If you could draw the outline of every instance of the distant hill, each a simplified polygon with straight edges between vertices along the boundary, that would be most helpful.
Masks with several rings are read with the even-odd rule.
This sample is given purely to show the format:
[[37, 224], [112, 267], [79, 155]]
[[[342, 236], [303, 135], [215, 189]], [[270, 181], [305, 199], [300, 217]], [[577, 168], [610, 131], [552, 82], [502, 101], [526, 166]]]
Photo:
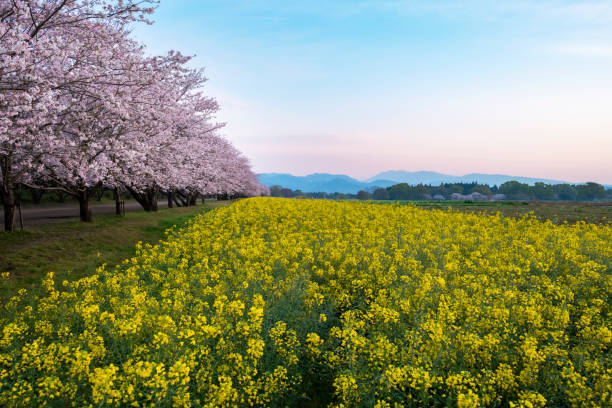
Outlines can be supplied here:
[[508, 181], [514, 180], [531, 185], [537, 182], [543, 182], [549, 184], [555, 184], [566, 183], [563, 181], [538, 178], [519, 177], [500, 174], [485, 174], [473, 173], [461, 176], [457, 176], [428, 171], [418, 171], [414, 172], [402, 171], [386, 171], [368, 179], [361, 181], [346, 175], [319, 173], [303, 176], [295, 176], [290, 174], [274, 173], [263, 173], [258, 175], [260, 183], [269, 186], [277, 185], [294, 190], [300, 190], [304, 192], [349, 193], [355, 194], [360, 190], [372, 190], [377, 187], [386, 187], [400, 183], [406, 183], [412, 185], [422, 184], [433, 185], [438, 185], [442, 183], [468, 183], [475, 182], [492, 186], [501, 184]]
[[294, 176], [290, 174], [272, 173], [264, 173], [258, 175], [260, 183], [269, 186], [277, 185], [294, 190], [301, 190], [304, 192], [322, 192], [331, 193], [335, 192], [344, 193], [355, 193], [361, 190], [369, 189], [377, 187], [387, 187], [398, 183], [391, 180], [377, 180], [370, 182], [363, 182], [345, 175], [339, 175], [319, 173], [313, 174], [306, 176]]
[[564, 183], [564, 181], [538, 178], [530, 178], [499, 174], [485, 174], [473, 173], [461, 176], [456, 176], [434, 172], [424, 171], [411, 172], [403, 171], [388, 171], [379, 174], [365, 181], [381, 179], [407, 183], [412, 185], [421, 184], [425, 184], [438, 185], [442, 183], [466, 183], [477, 182], [481, 184], [487, 184], [491, 186], [498, 185], [508, 181], [514, 180], [531, 185], [537, 182], [543, 182], [549, 184], [557, 184]]

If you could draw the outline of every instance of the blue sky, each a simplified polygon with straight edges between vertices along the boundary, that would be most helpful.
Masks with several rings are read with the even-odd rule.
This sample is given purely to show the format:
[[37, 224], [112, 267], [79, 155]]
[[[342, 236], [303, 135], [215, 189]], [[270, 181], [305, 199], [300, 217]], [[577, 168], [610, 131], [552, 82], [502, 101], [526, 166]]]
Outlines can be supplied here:
[[223, 133], [250, 158], [257, 172], [287, 172], [300, 175], [316, 172], [344, 173], [363, 179], [388, 169], [429, 170], [458, 174], [485, 172], [581, 181], [612, 182], [612, 1], [526, 0], [402, 0], [250, 1], [162, 0], [152, 26], [136, 26], [134, 33], [154, 54], [173, 49], [196, 56], [193, 66], [204, 66], [210, 80], [206, 90], [221, 103], [220, 120], [228, 123]]

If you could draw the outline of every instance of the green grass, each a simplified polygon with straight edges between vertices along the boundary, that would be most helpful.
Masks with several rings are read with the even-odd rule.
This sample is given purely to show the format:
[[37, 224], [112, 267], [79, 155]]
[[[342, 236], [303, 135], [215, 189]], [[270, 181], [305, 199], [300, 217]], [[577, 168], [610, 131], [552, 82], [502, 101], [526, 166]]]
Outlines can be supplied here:
[[0, 293], [0, 298], [6, 298], [22, 288], [35, 291], [48, 271], [54, 271], [58, 282], [76, 279], [93, 274], [98, 267], [104, 263], [112, 266], [120, 263], [124, 259], [134, 255], [136, 242], [155, 243], [164, 238], [164, 232], [169, 228], [182, 225], [195, 215], [219, 206], [228, 205], [229, 202], [208, 202], [204, 205], [160, 210], [154, 213], [138, 212], [128, 212], [123, 218], [112, 215], [97, 215], [93, 223], [69, 222], [43, 225], [12, 233], [0, 232], [0, 272], [10, 272], [10, 278]]

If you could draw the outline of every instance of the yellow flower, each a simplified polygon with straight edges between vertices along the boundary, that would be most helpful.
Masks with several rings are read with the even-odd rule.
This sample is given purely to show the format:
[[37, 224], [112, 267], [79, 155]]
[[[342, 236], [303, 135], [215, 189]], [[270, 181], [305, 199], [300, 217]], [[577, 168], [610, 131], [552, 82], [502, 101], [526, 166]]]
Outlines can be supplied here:
[[4, 303], [0, 319], [0, 406], [178, 406], [182, 407], [285, 406], [331, 401], [338, 407], [367, 406], [389, 407], [416, 406], [480, 407], [509, 403], [513, 407], [539, 408], [554, 402], [564, 406], [612, 406], [612, 369], [608, 356], [612, 340], [612, 317], [608, 300], [611, 292], [612, 225], [570, 224], [557, 225], [530, 217], [514, 218], [440, 210], [423, 210], [412, 205], [259, 198], [246, 199], [193, 218], [186, 227], [168, 229], [164, 240], [154, 245], [138, 243], [135, 255], [112, 269], [102, 264], [93, 275], [56, 286], [53, 272], [46, 276], [36, 294], [22, 290]]

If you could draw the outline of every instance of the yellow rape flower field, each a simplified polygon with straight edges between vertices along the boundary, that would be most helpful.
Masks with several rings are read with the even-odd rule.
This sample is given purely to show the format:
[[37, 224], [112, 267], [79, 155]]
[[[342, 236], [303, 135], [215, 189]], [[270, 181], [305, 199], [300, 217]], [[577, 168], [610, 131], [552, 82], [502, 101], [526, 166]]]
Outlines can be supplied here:
[[612, 227], [587, 224], [557, 225], [527, 217], [519, 219], [366, 203], [253, 198], [198, 216], [187, 228], [171, 231], [160, 245], [139, 247], [136, 256], [113, 268], [100, 268], [94, 276], [71, 282], [55, 282], [51, 272], [44, 283], [45, 293], [35, 298], [22, 292], [4, 305], [0, 346], [0, 407], [216, 407], [220, 406], [509, 407], [612, 407]]

